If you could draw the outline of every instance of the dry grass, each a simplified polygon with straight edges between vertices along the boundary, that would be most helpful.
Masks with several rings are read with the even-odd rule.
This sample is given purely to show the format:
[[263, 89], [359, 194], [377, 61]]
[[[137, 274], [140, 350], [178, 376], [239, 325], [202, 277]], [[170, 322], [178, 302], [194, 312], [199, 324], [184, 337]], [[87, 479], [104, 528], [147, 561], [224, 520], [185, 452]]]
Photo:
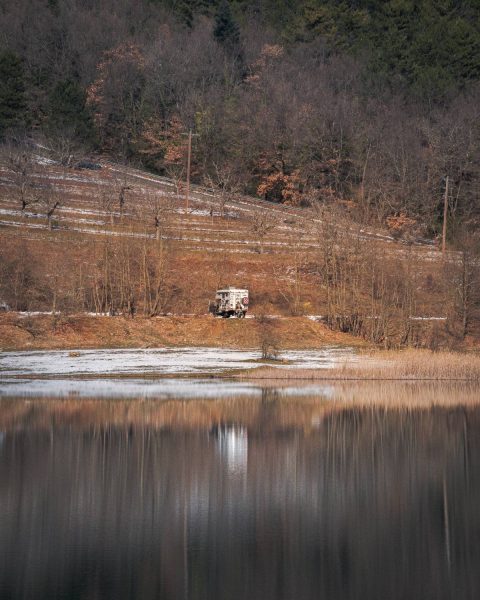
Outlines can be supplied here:
[[[192, 213], [187, 217], [183, 214], [184, 200], [171, 198], [172, 187], [147, 173], [109, 164], [99, 171], [66, 171], [58, 166], [48, 165], [38, 169], [39, 182], [53, 185], [62, 198], [62, 205], [56, 213], [59, 228], [49, 232], [43, 220], [31, 215], [18, 216], [19, 207], [10, 185], [0, 185], [0, 262], [13, 265], [22, 256], [29, 265], [33, 260], [38, 290], [26, 305], [32, 310], [50, 310], [51, 283], [58, 274], [62, 274], [58, 296], [58, 310], [81, 310], [82, 305], [77, 292], [96, 276], [94, 265], [100, 264], [103, 248], [121, 238], [129, 241], [130, 254], [135, 257], [147, 237], [155, 234], [151, 202], [158, 202], [165, 215], [164, 232], [168, 252], [167, 287], [171, 285], [176, 294], [164, 310], [177, 314], [203, 314], [215, 290], [229, 284], [250, 288], [253, 311], [279, 315], [302, 314], [325, 314], [326, 293], [317, 276], [319, 255], [318, 228], [307, 210], [283, 206], [269, 206], [279, 220], [277, 225], [262, 240], [263, 252], [259, 254], [259, 241], [251, 223], [258, 209], [265, 210], [263, 202], [254, 198], [244, 198], [220, 216], [217, 205], [214, 216], [210, 215], [211, 199], [194, 187], [191, 194]], [[431, 248], [416, 247], [415, 254], [420, 262], [415, 268], [419, 280], [439, 282], [444, 263], [435, 261], [435, 253]], [[388, 271], [395, 271], [403, 263], [404, 247], [397, 253], [398, 245], [384, 242], [371, 234], [372, 253], [382, 255], [388, 263]], [[430, 289], [422, 290], [416, 304], [420, 315], [444, 315], [443, 295], [432, 294]], [[123, 217], [118, 215], [118, 185], [124, 176], [128, 178], [129, 190]], [[421, 339], [430, 340], [433, 323], [418, 321], [413, 324]], [[78, 278], [78, 265], [85, 265], [84, 281]], [[343, 216], [341, 229], [352, 235]], [[6, 183], [10, 177], [4, 169], [2, 173]], [[114, 204], [104, 205], [106, 197]], [[397, 336], [395, 323], [392, 337]], [[136, 306], [141, 311], [141, 300]], [[362, 236], [369, 234], [362, 229]]]
[[410, 349], [401, 351], [382, 351], [361, 355], [358, 363], [342, 363], [330, 369], [302, 369], [260, 368], [248, 373], [243, 373], [238, 376], [246, 379], [265, 380], [273, 379], [280, 380], [436, 380], [455, 380], [480, 381], [480, 355], [445, 351], [437, 352]]
[[[205, 346], [252, 349], [261, 347], [262, 325], [258, 319], [216, 319], [209, 315], [185, 317], [173, 317], [152, 318], [97, 317], [82, 315], [73, 315], [56, 319], [50, 316], [40, 315], [25, 318], [15, 313], [0, 314], [0, 349], [5, 350], [102, 348], [134, 348], [176, 346]], [[322, 324], [302, 317], [292, 317], [275, 320], [275, 334], [282, 349], [315, 348], [325, 345], [364, 346], [365, 341], [345, 334], [332, 331]]]

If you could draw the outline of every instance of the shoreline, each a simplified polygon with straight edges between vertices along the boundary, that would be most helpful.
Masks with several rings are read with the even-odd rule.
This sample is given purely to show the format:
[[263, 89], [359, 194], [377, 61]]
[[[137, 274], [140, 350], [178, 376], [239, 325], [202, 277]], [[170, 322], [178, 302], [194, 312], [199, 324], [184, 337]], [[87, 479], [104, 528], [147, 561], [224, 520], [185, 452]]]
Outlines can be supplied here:
[[[354, 348], [327, 347], [319, 351], [300, 350], [291, 352], [290, 359], [276, 362], [271, 360], [253, 359], [248, 355], [256, 350], [244, 351], [236, 349], [229, 349], [205, 348], [207, 355], [202, 358], [203, 347], [192, 348], [184, 347], [182, 356], [182, 348], [163, 348], [146, 350], [122, 349], [111, 355], [106, 349], [99, 350], [100, 354], [85, 349], [78, 352], [39, 350], [24, 353], [25, 362], [20, 367], [22, 352], [4, 352], [0, 368], [0, 380], [6, 381], [65, 380], [87, 381], [92, 380], [199, 380], [215, 382], [242, 382], [260, 385], [306, 385], [317, 382], [414, 382], [465, 383], [480, 384], [480, 355], [471, 353], [433, 352], [427, 350], [411, 349], [392, 351], [358, 350]], [[51, 367], [54, 353], [60, 355]]]
[[[0, 380], [27, 380], [34, 381], [38, 380], [49, 381], [65, 380], [92, 381], [101, 379], [112, 380], [195, 380], [254, 383], [260, 385], [275, 382], [281, 384], [327, 382], [343, 383], [362, 382], [392, 382], [433, 383], [437, 382], [442, 383], [452, 382], [480, 384], [480, 377], [414, 377], [410, 376], [384, 377], [366, 377], [357, 376], [345, 377], [338, 375], [329, 375], [299, 376], [282, 377], [254, 376], [254, 372], [216, 373], [201, 372], [197, 373], [153, 373], [149, 372], [129, 373], [101, 373], [93, 374], [85, 373], [34, 374], [28, 373], [24, 374], [4, 375], [0, 372]], [[294, 372], [295, 368], [289, 370]]]

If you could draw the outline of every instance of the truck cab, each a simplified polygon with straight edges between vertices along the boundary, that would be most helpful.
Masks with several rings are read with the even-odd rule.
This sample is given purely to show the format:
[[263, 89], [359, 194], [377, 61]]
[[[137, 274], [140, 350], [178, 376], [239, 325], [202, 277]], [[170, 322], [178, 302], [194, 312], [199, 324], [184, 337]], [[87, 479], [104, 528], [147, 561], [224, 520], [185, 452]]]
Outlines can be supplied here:
[[216, 316], [227, 318], [231, 317], [244, 318], [248, 310], [249, 298], [249, 293], [247, 289], [230, 287], [217, 290], [214, 301], [209, 304], [209, 312]]

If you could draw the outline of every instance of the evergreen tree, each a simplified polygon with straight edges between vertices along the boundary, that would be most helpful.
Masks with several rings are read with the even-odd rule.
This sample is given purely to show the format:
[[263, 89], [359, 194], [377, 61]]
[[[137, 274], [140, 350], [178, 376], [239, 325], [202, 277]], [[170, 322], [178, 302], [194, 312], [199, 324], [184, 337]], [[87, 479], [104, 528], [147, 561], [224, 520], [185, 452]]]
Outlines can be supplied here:
[[188, 28], [192, 28], [193, 24], [194, 17], [192, 7], [189, 2], [179, 2], [177, 8], [176, 6], [176, 11], [180, 19]]
[[216, 40], [227, 48], [233, 50], [239, 46], [240, 36], [239, 28], [233, 17], [228, 0], [223, 0], [219, 6], [215, 16], [215, 25], [213, 33]]
[[212, 6], [217, 4], [217, 0], [149, 0], [149, 2], [165, 7], [175, 15], [186, 26], [190, 29], [194, 26], [195, 17], [201, 14], [211, 15]]
[[93, 137], [93, 123], [91, 115], [86, 106], [85, 92], [79, 84], [72, 79], [66, 79], [58, 83], [53, 89], [49, 97], [48, 116], [48, 126], [50, 130], [68, 132], [83, 142], [91, 142]]
[[5, 51], [0, 54], [0, 137], [4, 134], [7, 129], [18, 126], [23, 124], [26, 114], [26, 103], [24, 79], [24, 70], [22, 62], [13, 52]]

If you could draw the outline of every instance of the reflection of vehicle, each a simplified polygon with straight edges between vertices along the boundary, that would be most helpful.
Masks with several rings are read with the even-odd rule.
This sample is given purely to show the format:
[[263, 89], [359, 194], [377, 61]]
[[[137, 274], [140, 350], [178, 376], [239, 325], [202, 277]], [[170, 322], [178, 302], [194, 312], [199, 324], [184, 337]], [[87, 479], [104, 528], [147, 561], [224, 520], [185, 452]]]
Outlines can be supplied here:
[[240, 318], [244, 318], [248, 309], [249, 297], [249, 290], [230, 287], [228, 288], [217, 290], [215, 300], [214, 302], [210, 302], [209, 311], [216, 316], [220, 316], [226, 318], [233, 316]]
[[248, 460], [248, 436], [247, 429], [242, 427], [229, 426], [225, 427], [220, 427], [215, 431], [217, 448], [226, 465], [230, 475], [245, 475], [247, 470]]

